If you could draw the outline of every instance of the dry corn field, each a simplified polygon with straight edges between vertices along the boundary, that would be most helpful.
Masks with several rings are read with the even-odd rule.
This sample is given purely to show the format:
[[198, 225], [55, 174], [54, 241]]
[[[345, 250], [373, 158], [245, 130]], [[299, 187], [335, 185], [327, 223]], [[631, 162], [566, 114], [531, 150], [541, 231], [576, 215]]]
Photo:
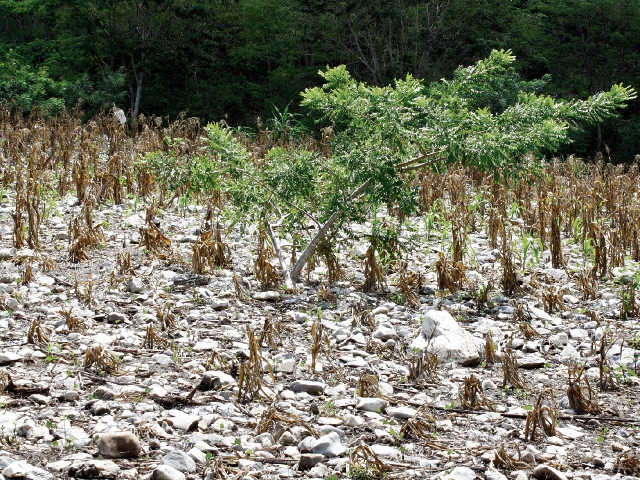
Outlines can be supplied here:
[[[197, 119], [140, 118], [134, 136], [109, 114], [82, 123], [78, 111], [51, 119], [17, 117], [0, 110], [0, 473], [7, 478], [204, 478], [441, 479], [639, 478], [640, 371], [640, 171], [638, 164], [615, 166], [572, 158], [551, 163], [538, 175], [502, 183], [469, 168], [421, 174], [412, 179], [420, 198], [420, 214], [405, 219], [393, 205], [320, 245], [293, 292], [284, 288], [277, 255], [297, 257], [296, 238], [275, 252], [264, 225], [242, 225], [229, 221], [225, 192], [207, 191], [186, 196], [186, 187], [172, 191], [150, 172], [144, 154], [161, 151], [188, 159], [204, 150], [207, 141]], [[238, 134], [258, 163], [274, 144], [287, 145], [264, 130], [253, 137]], [[303, 137], [306, 147], [330, 156], [328, 142]], [[3, 456], [24, 460], [6, 467]]]

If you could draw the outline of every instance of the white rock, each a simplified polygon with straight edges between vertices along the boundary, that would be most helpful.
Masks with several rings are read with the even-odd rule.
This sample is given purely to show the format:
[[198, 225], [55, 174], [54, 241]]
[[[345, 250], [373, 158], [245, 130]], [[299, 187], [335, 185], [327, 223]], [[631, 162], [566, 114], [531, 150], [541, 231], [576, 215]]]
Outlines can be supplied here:
[[348, 413], [343, 417], [344, 423], [346, 426], [355, 427], [362, 427], [364, 426], [366, 422], [365, 421], [362, 417]]
[[387, 407], [388, 403], [386, 400], [379, 398], [370, 398], [364, 397], [360, 398], [356, 406], [357, 409], [365, 411], [375, 412], [379, 412]]
[[144, 284], [141, 279], [135, 277], [130, 280], [128, 287], [129, 292], [134, 293], [139, 293], [143, 291], [144, 289]]
[[403, 419], [407, 419], [413, 417], [417, 412], [417, 410], [409, 407], [404, 406], [394, 407], [390, 406], [386, 408], [386, 414], [393, 417]]
[[346, 447], [341, 443], [339, 435], [336, 432], [332, 432], [317, 438], [311, 446], [312, 453], [317, 454], [321, 454], [329, 458], [335, 457], [340, 455], [346, 451]]
[[472, 366], [478, 364], [484, 349], [484, 340], [473, 336], [461, 327], [452, 315], [445, 311], [430, 310], [424, 313], [421, 334], [411, 343], [411, 348], [425, 349], [438, 357], [439, 362], [444, 363], [453, 360], [465, 366]]
[[257, 292], [253, 294], [253, 299], [257, 300], [268, 301], [274, 301], [278, 299], [279, 299], [280, 295], [278, 292], [274, 291], [268, 291], [264, 292]]
[[276, 372], [292, 373], [295, 371], [297, 363], [297, 359], [294, 354], [290, 353], [282, 353], [273, 356], [273, 367]]
[[10, 363], [22, 360], [22, 356], [12, 352], [4, 352], [0, 353], [0, 365], [4, 365]]

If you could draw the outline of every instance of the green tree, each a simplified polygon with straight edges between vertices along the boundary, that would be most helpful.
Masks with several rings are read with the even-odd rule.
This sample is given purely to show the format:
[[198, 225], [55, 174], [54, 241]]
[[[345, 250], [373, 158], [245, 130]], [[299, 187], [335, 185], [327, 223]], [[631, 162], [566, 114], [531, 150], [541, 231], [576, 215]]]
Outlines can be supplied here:
[[[521, 82], [514, 75], [513, 65], [515, 58], [507, 51], [493, 51], [490, 56], [470, 67], [457, 69], [452, 79], [434, 83], [427, 87], [410, 75], [391, 86], [378, 87], [355, 81], [343, 65], [320, 73], [327, 83], [304, 91], [302, 104], [325, 125], [330, 122], [334, 125], [329, 158], [299, 146], [289, 148], [277, 147], [270, 150], [264, 159], [255, 160], [233, 139], [231, 131], [219, 125], [208, 127], [211, 152], [215, 155], [228, 182], [227, 189], [240, 217], [265, 224], [281, 263], [287, 286], [293, 286], [318, 245], [349, 222], [362, 218], [378, 205], [397, 205], [408, 213], [417, 206], [417, 192], [410, 187], [412, 174], [427, 168], [441, 170], [450, 164], [472, 165], [500, 176], [511, 176], [534, 170], [545, 154], [570, 141], [570, 128], [576, 120], [595, 122], [612, 115], [636, 94], [631, 88], [615, 85], [607, 92], [599, 93], [582, 101], [558, 101], [537, 93], [545, 81]], [[272, 225], [277, 222], [280, 227], [280, 236], [291, 235], [302, 237], [314, 227], [306, 237], [304, 249], [294, 265], [288, 265], [284, 259]]]

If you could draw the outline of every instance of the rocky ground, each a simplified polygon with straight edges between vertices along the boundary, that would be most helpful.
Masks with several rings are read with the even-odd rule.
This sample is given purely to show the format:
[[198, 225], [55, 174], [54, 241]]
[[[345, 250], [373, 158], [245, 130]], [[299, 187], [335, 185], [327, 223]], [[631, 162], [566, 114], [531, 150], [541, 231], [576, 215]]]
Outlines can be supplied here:
[[[509, 299], [494, 288], [484, 304], [471, 294], [490, 282], [500, 285], [500, 253], [490, 248], [485, 234], [471, 234], [466, 276], [471, 287], [455, 294], [438, 294], [434, 262], [443, 243], [437, 234], [428, 237], [420, 219], [407, 223], [400, 240], [410, 247], [408, 268], [425, 276], [417, 295], [420, 305], [410, 306], [389, 275], [386, 293], [362, 293], [364, 244], [343, 248], [339, 261], [346, 273], [342, 281], [327, 285], [322, 264], [293, 292], [263, 290], [253, 275], [256, 233], [237, 229], [224, 234], [232, 255], [232, 265], [197, 277], [190, 268], [191, 250], [206, 211], [202, 208], [167, 209], [157, 215], [160, 231], [172, 241], [162, 258], [140, 247], [139, 228], [145, 224], [144, 206], [134, 200], [123, 206], [103, 206], [92, 213], [105, 235], [106, 245], [87, 251], [89, 261], [69, 262], [68, 224], [81, 209], [71, 197], [51, 202], [40, 232], [40, 250], [12, 249], [12, 193], [3, 196], [0, 211], [1, 256], [0, 371], [0, 478], [106, 478], [115, 479], [284, 478], [359, 479], [388, 478], [497, 479], [636, 478], [640, 475], [638, 456], [640, 387], [635, 373], [640, 341], [640, 327], [636, 318], [620, 319], [621, 282], [601, 281], [594, 299], [584, 300], [572, 273], [584, 262], [569, 240], [564, 241], [567, 269], [552, 269], [547, 251], [521, 275], [521, 290]], [[634, 273], [637, 265], [627, 262], [626, 269], [615, 269], [613, 278]]]

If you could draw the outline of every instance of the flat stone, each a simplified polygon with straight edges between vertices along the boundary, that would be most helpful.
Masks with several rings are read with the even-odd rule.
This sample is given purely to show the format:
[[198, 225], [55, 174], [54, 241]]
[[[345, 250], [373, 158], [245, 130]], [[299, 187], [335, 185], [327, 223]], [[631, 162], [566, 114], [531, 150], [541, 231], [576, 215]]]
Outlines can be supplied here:
[[530, 369], [541, 368], [547, 363], [545, 359], [541, 354], [537, 353], [525, 355], [517, 360], [518, 366], [520, 368], [526, 369]]
[[458, 466], [453, 469], [449, 474], [440, 478], [447, 478], [451, 480], [474, 480], [476, 477], [476, 473], [471, 469], [467, 467], [462, 466]]
[[142, 448], [138, 439], [132, 432], [119, 432], [117, 433], [105, 433], [100, 436], [97, 443], [98, 452], [106, 458], [127, 458], [139, 456], [142, 452]]
[[126, 319], [127, 321], [127, 317], [125, 314], [117, 312], [112, 312], [107, 315], [107, 322], [111, 324], [118, 324], [123, 323]]
[[404, 406], [394, 407], [390, 406], [386, 408], [386, 414], [395, 418], [406, 419], [412, 418], [417, 412], [417, 410], [409, 407]]
[[356, 406], [357, 409], [365, 411], [375, 412], [379, 412], [386, 408], [389, 403], [385, 400], [380, 398], [370, 398], [364, 397], [360, 398]]
[[312, 454], [306, 453], [300, 455], [298, 466], [298, 470], [307, 470], [313, 467], [324, 460], [325, 456], [321, 454]]
[[161, 465], [167, 465], [181, 472], [186, 473], [191, 473], [195, 472], [197, 467], [194, 459], [189, 456], [186, 452], [179, 450], [174, 450], [162, 458], [160, 462]]
[[507, 477], [495, 468], [488, 468], [484, 473], [485, 479], [488, 480], [507, 480]]
[[307, 393], [311, 395], [321, 395], [324, 391], [325, 387], [324, 383], [306, 380], [298, 380], [291, 383], [289, 387], [294, 393], [298, 393], [303, 392]]
[[69, 477], [88, 479], [98, 478], [101, 479], [116, 479], [120, 472], [120, 467], [111, 460], [88, 460], [70, 467], [68, 471]]
[[274, 301], [279, 299], [280, 298], [280, 294], [278, 292], [274, 291], [268, 291], [264, 292], [257, 292], [253, 294], [253, 299], [257, 300], [268, 301]]
[[343, 419], [344, 425], [352, 427], [363, 427], [366, 423], [364, 419], [362, 417], [348, 413], [343, 417]]
[[397, 459], [401, 458], [401, 451], [397, 448], [391, 446], [378, 444], [375, 444], [370, 447], [373, 452], [378, 456], [390, 458]]
[[152, 473], [149, 480], [185, 480], [186, 478], [183, 473], [168, 465], [159, 465]]
[[22, 361], [23, 357], [15, 353], [11, 352], [3, 352], [1, 353], [0, 354], [0, 365], [3, 365], [18, 361]]

